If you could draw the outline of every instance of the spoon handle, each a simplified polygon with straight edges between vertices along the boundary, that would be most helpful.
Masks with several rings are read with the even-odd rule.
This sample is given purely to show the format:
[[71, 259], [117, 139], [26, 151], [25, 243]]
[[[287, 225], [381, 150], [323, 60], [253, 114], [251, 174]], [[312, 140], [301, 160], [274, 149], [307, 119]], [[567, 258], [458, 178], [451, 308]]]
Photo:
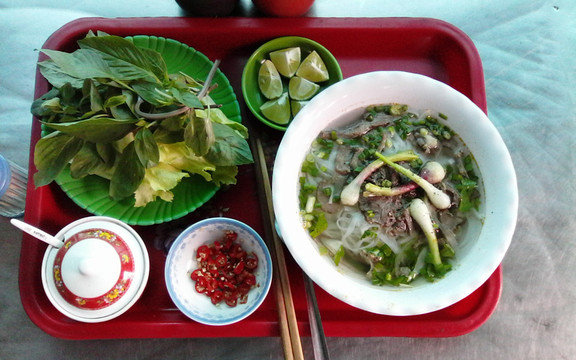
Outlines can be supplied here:
[[21, 221], [17, 219], [11, 219], [10, 222], [16, 227], [34, 237], [54, 247], [59, 248], [63, 245], [62, 241], [47, 233], [31, 225]]

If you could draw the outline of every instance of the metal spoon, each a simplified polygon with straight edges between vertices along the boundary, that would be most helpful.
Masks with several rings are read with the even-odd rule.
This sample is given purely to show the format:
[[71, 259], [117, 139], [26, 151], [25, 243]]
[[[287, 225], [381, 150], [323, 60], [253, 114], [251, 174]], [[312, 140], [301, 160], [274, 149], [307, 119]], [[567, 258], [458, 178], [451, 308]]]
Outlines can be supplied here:
[[59, 248], [63, 245], [63, 241], [31, 225], [17, 219], [10, 219], [11, 224], [28, 234], [54, 247]]

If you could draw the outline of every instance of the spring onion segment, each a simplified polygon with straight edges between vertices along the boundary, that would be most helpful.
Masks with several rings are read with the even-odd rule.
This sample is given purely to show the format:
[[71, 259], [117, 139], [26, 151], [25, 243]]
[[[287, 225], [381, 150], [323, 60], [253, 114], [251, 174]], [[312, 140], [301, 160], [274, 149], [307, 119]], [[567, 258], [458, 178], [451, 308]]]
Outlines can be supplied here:
[[450, 197], [444, 192], [433, 185], [418, 175], [407, 169], [395, 163], [385, 156], [379, 153], [376, 153], [376, 156], [388, 165], [398, 172], [404, 175], [417, 184], [425, 191], [431, 202], [436, 208], [441, 209], [446, 209], [450, 207], [451, 203]]
[[412, 200], [410, 204], [409, 210], [412, 217], [418, 224], [424, 233], [428, 242], [429, 247], [432, 257], [434, 265], [441, 265], [442, 263], [439, 250], [438, 243], [433, 223], [430, 212], [427, 205], [421, 199], [417, 198]]

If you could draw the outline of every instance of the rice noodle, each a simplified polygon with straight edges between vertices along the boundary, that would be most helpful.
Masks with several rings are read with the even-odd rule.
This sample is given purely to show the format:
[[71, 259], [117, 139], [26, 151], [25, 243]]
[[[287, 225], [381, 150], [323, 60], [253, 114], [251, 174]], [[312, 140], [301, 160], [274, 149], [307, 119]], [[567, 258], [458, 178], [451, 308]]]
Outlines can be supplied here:
[[370, 248], [382, 243], [387, 244], [395, 254], [400, 253], [400, 247], [397, 241], [383, 233], [379, 231], [375, 236], [361, 237], [369, 230], [374, 229], [374, 224], [368, 223], [364, 217], [357, 209], [345, 207], [337, 214], [333, 223], [337, 226], [328, 226], [323, 235], [329, 238], [340, 239], [345, 248], [355, 253], [361, 250]]
[[360, 243], [361, 237], [363, 233], [361, 225], [365, 222], [363, 216], [360, 212], [356, 211], [352, 211], [348, 208], [344, 208], [341, 213], [336, 222], [338, 227], [341, 231], [341, 240], [345, 247], [352, 251], [356, 251], [360, 248], [358, 244]]
[[420, 252], [418, 256], [413, 270], [415, 273], [419, 273], [422, 268], [424, 267], [425, 261], [426, 256], [428, 252], [428, 250], [427, 248], [423, 248]]

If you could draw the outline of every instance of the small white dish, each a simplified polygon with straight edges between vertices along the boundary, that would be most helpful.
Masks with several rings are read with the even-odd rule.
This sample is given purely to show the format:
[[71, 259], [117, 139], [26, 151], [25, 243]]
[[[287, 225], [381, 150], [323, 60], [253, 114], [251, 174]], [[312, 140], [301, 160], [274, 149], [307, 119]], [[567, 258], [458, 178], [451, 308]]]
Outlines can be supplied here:
[[[464, 95], [444, 83], [422, 75], [396, 71], [380, 71], [353, 76], [333, 85], [312, 99], [298, 114], [284, 135], [276, 157], [273, 178], [273, 202], [278, 226], [287, 247], [296, 261], [311, 279], [326, 291], [340, 300], [360, 309], [379, 314], [394, 315], [417, 315], [439, 310], [457, 302], [468, 296], [488, 279], [501, 263], [510, 244], [516, 224], [518, 201], [518, 196], [515, 171], [508, 151], [499, 133], [485, 113]], [[346, 267], [336, 267], [331, 257], [321, 255], [316, 243], [303, 227], [299, 205], [299, 181], [302, 163], [313, 141], [323, 129], [344, 124], [358, 117], [368, 105], [394, 103], [407, 104], [415, 109], [432, 110], [447, 115], [447, 124], [460, 136], [475, 158], [483, 178], [484, 196], [480, 211], [481, 219], [469, 224], [470, 229], [460, 241], [458, 252], [452, 264], [454, 269], [437, 282], [427, 282], [422, 279], [417, 280], [408, 287], [385, 287], [372, 285], [365, 275]]]
[[[209, 218], [193, 224], [181, 233], [174, 242], [168, 254], [165, 266], [165, 277], [167, 289], [174, 303], [187, 317], [198, 322], [209, 325], [227, 325], [243, 320], [254, 312], [259, 307], [266, 297], [271, 285], [272, 277], [272, 263], [269, 251], [259, 234], [246, 224], [230, 218]], [[230, 230], [236, 232], [238, 236], [237, 241], [248, 253], [254, 252], [258, 258], [258, 266], [255, 271], [256, 281], [256, 286], [250, 290], [246, 303], [231, 307], [224, 303], [214, 305], [209, 297], [196, 291], [195, 284], [190, 275], [198, 266], [196, 259], [196, 250], [202, 245], [209, 245], [224, 237], [225, 232]]]
[[145, 245], [140, 237], [131, 227], [120, 221], [109, 217], [95, 216], [77, 220], [63, 228], [53, 237], [64, 240], [60, 248], [49, 246], [46, 251], [42, 266], [42, 283], [47, 296], [52, 304], [62, 313], [72, 319], [83, 322], [92, 323], [110, 320], [124, 313], [138, 300], [146, 285], [149, 274], [149, 258]]

